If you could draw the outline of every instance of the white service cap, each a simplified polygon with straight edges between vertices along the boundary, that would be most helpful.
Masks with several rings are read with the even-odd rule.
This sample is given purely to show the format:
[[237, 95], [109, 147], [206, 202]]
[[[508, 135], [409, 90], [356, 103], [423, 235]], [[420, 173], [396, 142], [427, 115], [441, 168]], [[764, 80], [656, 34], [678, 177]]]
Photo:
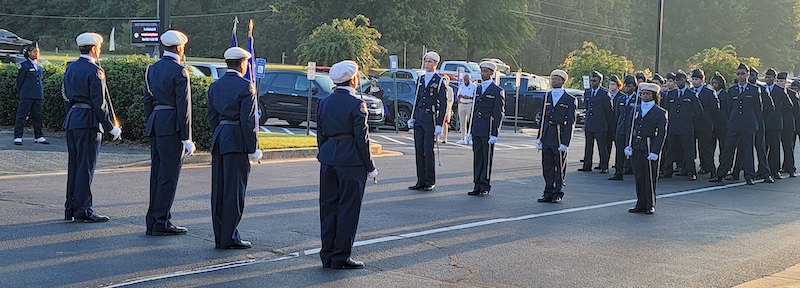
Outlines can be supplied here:
[[169, 30], [160, 35], [160, 40], [163, 45], [168, 47], [171, 46], [175, 46], [185, 44], [188, 42], [188, 37], [183, 33], [179, 31], [175, 30]]
[[558, 69], [551, 71], [551, 75], [553, 75], [560, 76], [565, 82], [569, 79], [568, 75], [565, 71]]
[[654, 94], [658, 94], [660, 92], [660, 88], [661, 88], [659, 85], [651, 83], [640, 83], [639, 86], [640, 90], [646, 90], [654, 92]]
[[436, 62], [440, 62], [440, 58], [439, 54], [433, 51], [429, 51], [431, 52], [428, 52], [424, 55], [423, 60], [428, 59], [430, 59]]
[[332, 65], [329, 71], [329, 75], [333, 82], [337, 84], [346, 82], [353, 78], [358, 72], [359, 67], [357, 63], [353, 61], [349, 60], [345, 60]]
[[496, 64], [492, 62], [488, 61], [484, 61], [480, 63], [480, 68], [487, 68], [492, 70], [493, 71], [497, 70], [496, 69]]
[[103, 42], [103, 37], [99, 34], [86, 32], [88, 33], [83, 33], [79, 35], [76, 39], [77, 45], [80, 46], [93, 46]]
[[227, 59], [248, 59], [252, 57], [252, 55], [247, 51], [242, 48], [238, 47], [231, 47], [226, 50], [224, 54], [224, 58]]

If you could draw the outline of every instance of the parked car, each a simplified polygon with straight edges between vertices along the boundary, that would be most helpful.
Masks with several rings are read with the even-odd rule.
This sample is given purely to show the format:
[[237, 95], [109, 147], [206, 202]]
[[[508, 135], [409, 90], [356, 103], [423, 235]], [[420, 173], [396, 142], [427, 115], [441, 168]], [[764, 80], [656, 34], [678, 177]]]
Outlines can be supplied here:
[[480, 81], [481, 77], [480, 72], [480, 68], [478, 63], [466, 61], [445, 61], [441, 63], [440, 69], [437, 72], [441, 75], [446, 75], [453, 79], [457, 79], [458, 73], [458, 68], [462, 67], [465, 69], [464, 73], [470, 75], [472, 80]]
[[[542, 109], [541, 105], [544, 96], [550, 88], [549, 82], [546, 78], [532, 74], [527, 75], [523, 74], [520, 79], [519, 102], [519, 120], [528, 121], [533, 121], [536, 126], [540, 125]], [[505, 115], [511, 119], [517, 116], [516, 109], [516, 81], [515, 77], [509, 76], [504, 76], [500, 78], [499, 86], [504, 89], [506, 94]], [[585, 105], [582, 90], [566, 88], [565, 91], [577, 99], [578, 105], [576, 108], [576, 123], [583, 123], [585, 112]]]
[[0, 53], [7, 54], [21, 54], [24, 47], [32, 43], [33, 41], [21, 38], [15, 34], [9, 31], [4, 29], [0, 29]]
[[[377, 83], [379, 88], [384, 91], [383, 99], [388, 107], [391, 116], [386, 117], [385, 125], [394, 126], [394, 117], [398, 117], [399, 125], [400, 130], [408, 130], [407, 122], [410, 118], [414, 103], [417, 83], [414, 79], [397, 79], [397, 86], [398, 112], [395, 114], [394, 105], [395, 88], [393, 78], [378, 78]], [[458, 125], [457, 101], [454, 100], [452, 118], [450, 122], [450, 129], [456, 129]], [[458, 83], [455, 81], [451, 81], [450, 84], [455, 94], [458, 88]], [[364, 82], [359, 90], [366, 91], [371, 84]]]
[[[259, 123], [265, 124], [268, 118], [276, 118], [287, 121], [289, 125], [294, 127], [298, 126], [307, 119], [307, 111], [309, 82], [306, 71], [284, 70], [270, 70], [265, 72], [265, 77], [259, 80], [258, 97], [260, 116]], [[328, 74], [318, 72], [315, 76], [315, 80], [311, 81], [311, 120], [315, 121], [318, 101], [333, 92], [334, 84]], [[357, 97], [363, 99], [368, 107], [368, 125], [373, 128], [383, 123], [385, 119], [382, 100], [357, 92]]]
[[[397, 74], [397, 79], [417, 79], [421, 76], [425, 74], [425, 70], [419, 69], [398, 69]], [[378, 78], [386, 78], [391, 79], [393, 78], [393, 74], [389, 69], [379, 74]]]
[[214, 79], [218, 79], [225, 74], [227, 70], [227, 66], [224, 64], [199, 63], [198, 63], [187, 63], [194, 67], [205, 75]]
[[511, 73], [510, 68], [511, 67], [502, 61], [502, 60], [494, 58], [485, 58], [481, 60], [483, 61], [487, 61], [495, 63], [497, 68], [496, 71], [503, 74], [508, 75]]

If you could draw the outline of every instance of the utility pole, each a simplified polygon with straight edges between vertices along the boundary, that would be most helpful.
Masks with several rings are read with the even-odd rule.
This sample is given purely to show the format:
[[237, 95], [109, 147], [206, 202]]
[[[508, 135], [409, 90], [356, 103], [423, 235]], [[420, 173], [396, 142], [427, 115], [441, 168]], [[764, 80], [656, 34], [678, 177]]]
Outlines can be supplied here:
[[658, 0], [658, 12], [657, 33], [656, 46], [655, 65], [655, 69], [654, 73], [658, 73], [660, 68], [661, 56], [662, 37], [663, 23], [663, 8], [664, 0]]
[[[170, 23], [169, 0], [158, 0], [158, 9], [157, 13], [159, 18], [158, 33], [159, 37], [171, 27]], [[161, 45], [159, 50], [163, 51], [163, 45]], [[161, 53], [157, 53], [156, 59], [161, 55]]]

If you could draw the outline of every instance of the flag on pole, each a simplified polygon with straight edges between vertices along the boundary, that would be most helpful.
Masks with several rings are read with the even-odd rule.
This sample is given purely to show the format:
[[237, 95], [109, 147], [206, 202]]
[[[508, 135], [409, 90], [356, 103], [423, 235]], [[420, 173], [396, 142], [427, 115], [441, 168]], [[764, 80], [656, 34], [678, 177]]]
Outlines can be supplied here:
[[115, 51], [115, 27], [112, 27], [112, 29], [110, 37], [109, 47], [109, 51]]
[[248, 61], [249, 65], [247, 70], [244, 76], [244, 78], [250, 81], [251, 85], [255, 85], [256, 81], [255, 80], [255, 60], [256, 58], [254, 53], [253, 40], [253, 35], [254, 23], [252, 19], [249, 21], [248, 44], [247, 49], [251, 56]]
[[236, 29], [237, 25], [239, 22], [238, 17], [235, 17], [232, 31], [231, 42], [231, 47], [238, 47], [238, 42], [236, 36]]

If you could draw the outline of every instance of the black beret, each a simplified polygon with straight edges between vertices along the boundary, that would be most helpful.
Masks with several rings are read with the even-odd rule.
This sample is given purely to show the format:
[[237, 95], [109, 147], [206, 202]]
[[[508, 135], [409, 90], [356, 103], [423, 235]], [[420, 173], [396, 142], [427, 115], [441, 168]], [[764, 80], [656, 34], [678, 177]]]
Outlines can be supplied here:
[[599, 77], [597, 78], [603, 79], [603, 74], [602, 74], [598, 71], [593, 71], [591, 75], [591, 77]]
[[777, 74], [777, 79], [785, 79], [783, 80], [787, 79], [788, 75], [788, 73], [786, 72], [781, 72]]
[[624, 85], [631, 84], [637, 85], [636, 84], [636, 80], [633, 76], [629, 75], [627, 75], [624, 80]]
[[669, 72], [668, 74], [667, 72], [666, 79], [669, 80], [675, 80], [675, 76], [676, 76], [674, 72]]
[[636, 73], [636, 79], [646, 79], [646, 77], [644, 73], [640, 71], [641, 72]]
[[696, 70], [693, 70], [692, 75], [691, 77], [695, 78], [693, 77], [704, 79], [705, 77], [704, 71], [701, 69], [695, 69]]
[[778, 75], [777, 74], [777, 73], [773, 68], [769, 68], [765, 73], [765, 75], [774, 76]]
[[712, 79], [716, 79], [720, 80], [724, 82], [725, 80], [724, 76], [720, 73], [717, 71], [716, 70], [714, 77], [713, 75]]
[[759, 74], [759, 71], [754, 67], [750, 67], [750, 71], [749, 69], [750, 74], [755, 74], [755, 75]]
[[654, 74], [652, 78], [653, 81], [658, 81], [662, 83], [665, 81], [663, 77], [662, 76], [658, 74]]
[[611, 82], [618, 83], [618, 85], [621, 81], [617, 75], [613, 75], [611, 76], [610, 76], [609, 80], [610, 84]]
[[738, 70], [742, 69], [747, 70], [749, 70], [749, 68], [746, 64], [742, 63], [741, 62], [737, 69]]
[[687, 78], [687, 74], [683, 71], [680, 68], [675, 74], [675, 79], [685, 79]]

